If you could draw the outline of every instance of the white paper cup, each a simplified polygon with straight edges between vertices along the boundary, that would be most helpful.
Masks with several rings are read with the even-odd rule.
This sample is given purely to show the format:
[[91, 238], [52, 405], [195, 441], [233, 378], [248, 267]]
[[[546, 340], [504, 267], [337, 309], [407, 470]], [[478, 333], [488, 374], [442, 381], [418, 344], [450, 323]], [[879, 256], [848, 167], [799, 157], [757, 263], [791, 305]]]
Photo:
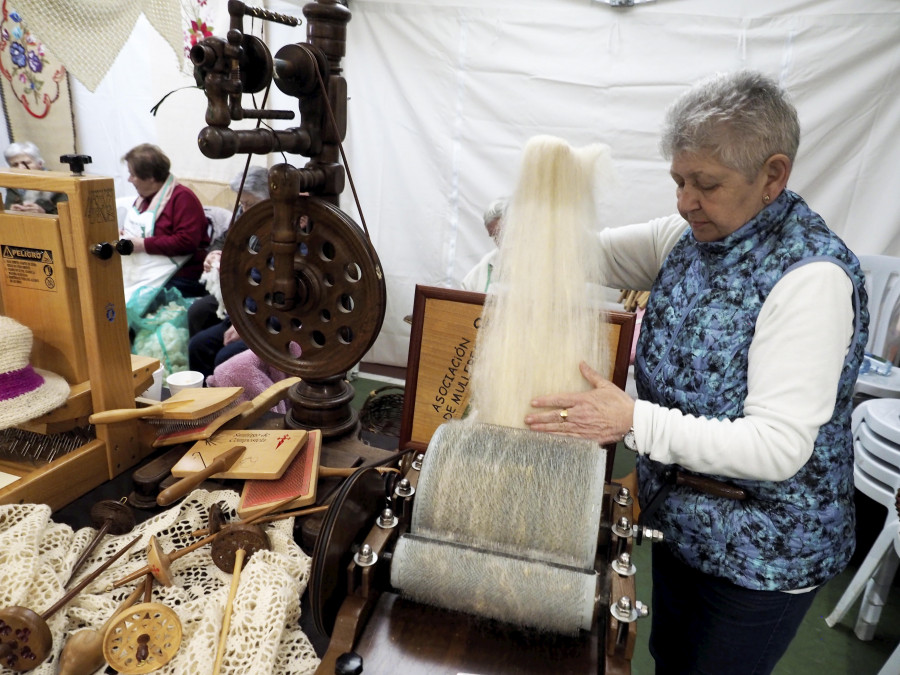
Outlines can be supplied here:
[[142, 397], [156, 401], [160, 401], [162, 397], [162, 382], [164, 369], [160, 366], [153, 374], [153, 383], [146, 391], [141, 394]]
[[200, 372], [196, 371], [181, 371], [170, 374], [166, 379], [166, 383], [171, 395], [173, 395], [184, 389], [193, 388], [202, 388], [205, 376]]

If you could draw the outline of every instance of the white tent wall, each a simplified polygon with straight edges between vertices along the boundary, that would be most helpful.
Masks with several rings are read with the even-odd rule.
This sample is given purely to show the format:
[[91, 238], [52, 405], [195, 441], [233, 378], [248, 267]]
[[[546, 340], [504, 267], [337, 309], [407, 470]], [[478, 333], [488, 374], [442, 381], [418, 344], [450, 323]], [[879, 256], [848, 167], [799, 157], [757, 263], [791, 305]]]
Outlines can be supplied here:
[[[789, 89], [800, 114], [803, 137], [790, 184], [859, 253], [900, 254], [900, 205], [894, 167], [900, 155], [900, 7], [895, 0], [766, 0], [722, 2], [718, 0], [664, 0], [623, 9], [585, 0], [417, 0], [399, 1], [351, 0], [345, 73], [349, 90], [347, 156], [365, 220], [384, 269], [389, 293], [383, 332], [364, 361], [403, 367], [407, 359], [409, 327], [402, 319], [411, 312], [415, 284], [454, 286], [491, 246], [480, 217], [490, 200], [513, 190], [522, 147], [533, 134], [554, 134], [577, 146], [602, 141], [613, 148], [618, 178], [600, 201], [600, 227], [620, 225], [674, 212], [674, 185], [656, 147], [665, 107], [694, 81], [713, 72], [747, 67], [769, 72]], [[206, 160], [197, 149], [196, 136], [204, 123], [205, 98], [195, 89], [173, 94], [154, 119], [148, 109], [168, 91], [193, 83], [161, 37], [142, 18], [109, 74], [93, 94], [76, 85], [73, 95], [80, 150], [95, 157], [90, 172], [115, 176], [118, 194], [133, 194], [120, 158], [127, 149], [142, 141], [158, 142], [173, 158], [173, 171], [183, 178], [229, 180], [245, 159]], [[305, 39], [305, 30], [272, 26], [266, 39], [273, 53], [284, 43]], [[304, 2], [268, 1], [266, 8], [300, 17]], [[341, 207], [361, 220], [348, 185]], [[296, 103], [274, 95], [272, 106], [296, 108]], [[301, 166], [304, 158], [287, 156]]]
[[[73, 108], [79, 151], [92, 157], [92, 164], [87, 167], [87, 172], [113, 177], [117, 198], [136, 197], [136, 192], [128, 180], [128, 170], [121, 157], [130, 149], [141, 142], [158, 144], [172, 161], [172, 173], [180, 179], [228, 183], [244, 166], [246, 156], [211, 161], [200, 152], [197, 142], [198, 132], [203, 128], [207, 101], [205, 94], [196, 87], [189, 61], [179, 59], [159, 34], [141, 14], [132, 33], [110, 69], [92, 93], [73, 76], [72, 81]], [[222, 29], [218, 34], [223, 38], [227, 27], [227, 11], [220, 22]], [[266, 165], [267, 157], [254, 156], [252, 163]], [[252, 123], [240, 122], [234, 128], [249, 128]], [[167, 95], [155, 114], [150, 110]], [[293, 39], [302, 39], [306, 35], [301, 31]], [[222, 4], [224, 10], [225, 0], [213, 0]]]
[[[859, 2], [766, 0], [730, 3], [713, 0], [665, 0], [624, 9], [587, 1], [528, 2], [480, 2], [351, 0], [346, 70], [350, 94], [347, 151], [364, 214], [386, 273], [389, 306], [382, 334], [367, 360], [405, 365], [409, 328], [401, 319], [411, 311], [415, 283], [454, 286], [491, 246], [480, 217], [490, 200], [513, 190], [522, 146], [534, 134], [554, 134], [577, 146], [600, 141], [613, 147], [618, 177], [600, 202], [600, 226], [616, 226], [674, 212], [674, 186], [656, 146], [666, 105], [693, 82], [714, 72], [749, 67], [774, 75], [791, 93], [800, 115], [803, 138], [789, 187], [800, 193], [858, 253], [900, 253], [900, 208], [894, 168], [900, 152], [900, 4], [892, 0]], [[353, 214], [356, 207], [347, 199], [342, 206]]]

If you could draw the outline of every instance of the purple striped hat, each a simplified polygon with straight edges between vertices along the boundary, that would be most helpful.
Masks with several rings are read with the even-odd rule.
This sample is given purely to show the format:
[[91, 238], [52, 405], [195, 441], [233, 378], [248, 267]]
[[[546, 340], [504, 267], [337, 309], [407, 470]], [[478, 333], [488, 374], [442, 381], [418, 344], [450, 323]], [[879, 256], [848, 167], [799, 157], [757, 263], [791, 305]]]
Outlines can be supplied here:
[[70, 389], [65, 379], [54, 373], [32, 367], [29, 362], [33, 344], [33, 335], [30, 329], [11, 318], [0, 316], [0, 429], [5, 429], [33, 419], [53, 410], [67, 401]]

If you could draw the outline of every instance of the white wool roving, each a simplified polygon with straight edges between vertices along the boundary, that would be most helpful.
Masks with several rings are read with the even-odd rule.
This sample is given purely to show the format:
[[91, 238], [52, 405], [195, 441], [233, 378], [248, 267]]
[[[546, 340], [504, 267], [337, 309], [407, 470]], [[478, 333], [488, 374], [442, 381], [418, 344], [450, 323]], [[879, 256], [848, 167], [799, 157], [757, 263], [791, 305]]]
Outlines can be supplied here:
[[199, 281], [203, 283], [208, 293], [215, 297], [218, 302], [216, 314], [218, 318], [224, 320], [227, 315], [222, 294], [220, 279], [220, 269], [218, 261], [213, 264], [210, 270], [202, 272]]
[[531, 411], [530, 401], [534, 396], [589, 389], [589, 385], [582, 377], [577, 365], [583, 360], [601, 373], [608, 372], [609, 355], [607, 329], [596, 295], [604, 275], [598, 261], [597, 224], [594, 189], [596, 183], [612, 179], [610, 151], [607, 145], [598, 144], [574, 149], [562, 139], [540, 135], [527, 142], [517, 184], [504, 217], [493, 282], [486, 299], [476, 345], [472, 384], [472, 408], [479, 422], [523, 428], [525, 415]]
[[556, 633], [574, 634], [592, 627], [599, 578], [594, 569], [602, 507], [606, 456], [602, 447], [588, 440], [461, 420], [441, 424], [430, 441], [419, 478], [409, 534], [400, 537], [392, 558], [391, 582], [403, 595], [416, 601]]

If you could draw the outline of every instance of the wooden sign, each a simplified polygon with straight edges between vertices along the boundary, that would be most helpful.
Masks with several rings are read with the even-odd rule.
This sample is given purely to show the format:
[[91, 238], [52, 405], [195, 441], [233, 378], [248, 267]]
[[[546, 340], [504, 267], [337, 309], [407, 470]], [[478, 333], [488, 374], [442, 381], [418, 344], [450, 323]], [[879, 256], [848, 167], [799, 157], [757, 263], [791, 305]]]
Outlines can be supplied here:
[[[470, 395], [470, 378], [476, 339], [481, 318], [485, 294], [459, 290], [417, 285], [415, 293], [399, 449], [425, 450], [436, 428], [445, 422], [463, 417], [468, 407]], [[633, 312], [609, 311], [605, 313], [608, 324], [606, 334], [610, 342], [610, 372], [605, 374], [613, 383], [624, 389], [626, 381], [635, 320]]]

